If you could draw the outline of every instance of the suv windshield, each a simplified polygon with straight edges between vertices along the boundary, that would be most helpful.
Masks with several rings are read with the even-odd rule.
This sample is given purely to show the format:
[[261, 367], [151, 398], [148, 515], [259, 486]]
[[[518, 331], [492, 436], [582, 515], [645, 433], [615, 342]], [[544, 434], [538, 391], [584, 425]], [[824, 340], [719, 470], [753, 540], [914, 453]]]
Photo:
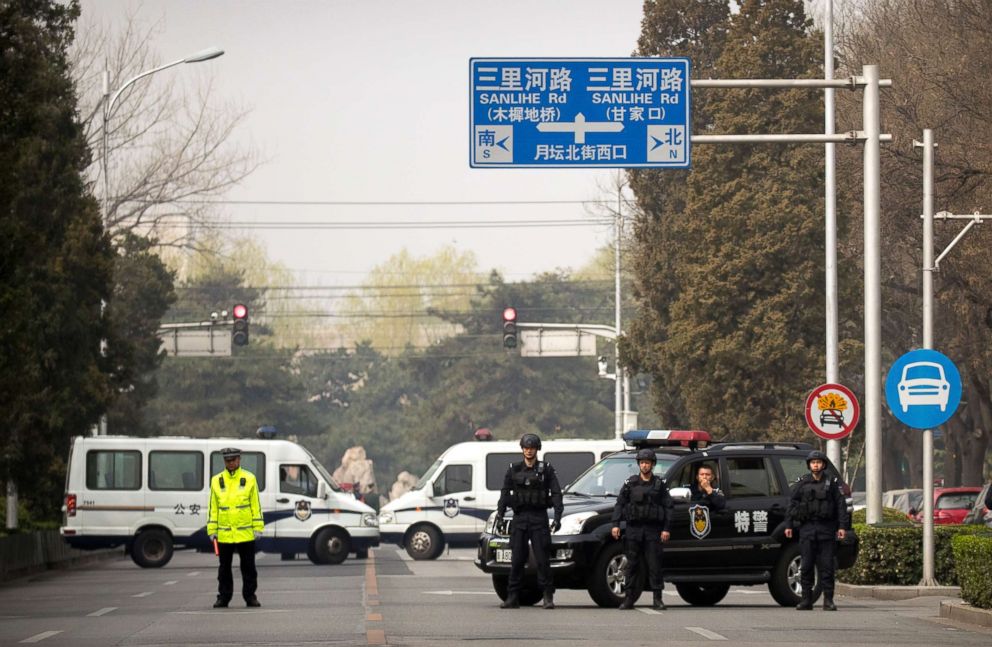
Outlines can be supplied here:
[[[631, 454], [616, 454], [602, 460], [591, 467], [564, 490], [565, 493], [583, 496], [616, 496], [626, 479], [638, 473], [638, 465]], [[675, 457], [658, 456], [658, 460], [654, 468], [654, 473], [659, 476], [663, 476], [675, 461]]]

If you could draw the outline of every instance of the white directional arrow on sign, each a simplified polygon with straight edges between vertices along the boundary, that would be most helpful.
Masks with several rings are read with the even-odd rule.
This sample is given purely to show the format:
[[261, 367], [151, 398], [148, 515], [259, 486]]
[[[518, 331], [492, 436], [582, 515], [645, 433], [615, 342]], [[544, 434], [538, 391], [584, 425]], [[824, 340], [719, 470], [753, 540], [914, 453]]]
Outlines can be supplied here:
[[542, 122], [537, 125], [537, 129], [541, 132], [573, 132], [575, 137], [575, 144], [585, 144], [585, 136], [587, 132], [621, 132], [624, 128], [624, 124], [617, 122], [587, 122], [582, 112], [576, 115], [574, 122]]

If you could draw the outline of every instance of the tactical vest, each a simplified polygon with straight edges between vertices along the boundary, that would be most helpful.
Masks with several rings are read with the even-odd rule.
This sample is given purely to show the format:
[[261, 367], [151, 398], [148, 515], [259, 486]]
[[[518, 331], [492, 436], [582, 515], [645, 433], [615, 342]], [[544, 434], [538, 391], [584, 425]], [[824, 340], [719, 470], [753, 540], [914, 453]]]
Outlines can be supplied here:
[[535, 469], [528, 469], [525, 463], [521, 463], [521, 469], [513, 471], [512, 477], [513, 485], [513, 496], [512, 507], [524, 506], [540, 508], [549, 508], [551, 503], [545, 478], [545, 466], [543, 461], [536, 462]]
[[665, 512], [663, 507], [660, 503], [660, 496], [662, 485], [662, 479], [655, 477], [652, 481], [646, 482], [637, 475], [635, 483], [628, 482], [630, 493], [628, 502], [625, 508], [625, 515], [628, 522], [650, 523], [655, 522], [663, 522], [665, 518]]
[[830, 492], [831, 482], [825, 477], [819, 482], [807, 481], [801, 485], [800, 499], [796, 509], [796, 518], [800, 521], [827, 521], [835, 519], [836, 513], [833, 499]]

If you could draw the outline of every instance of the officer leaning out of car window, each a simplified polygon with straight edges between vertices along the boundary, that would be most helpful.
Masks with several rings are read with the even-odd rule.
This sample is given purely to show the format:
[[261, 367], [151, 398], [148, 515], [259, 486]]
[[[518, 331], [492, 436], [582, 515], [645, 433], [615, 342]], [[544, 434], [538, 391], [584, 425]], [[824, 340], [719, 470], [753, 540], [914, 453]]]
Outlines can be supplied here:
[[815, 567], [818, 569], [824, 597], [823, 608], [834, 612], [837, 608], [833, 600], [836, 539], [844, 539], [849, 522], [846, 502], [838, 480], [824, 472], [828, 461], [821, 451], [812, 451], [806, 459], [810, 474], [802, 476], [793, 487], [791, 499], [786, 518], [785, 537], [792, 538], [797, 528], [800, 542], [802, 598], [796, 610], [812, 610]]
[[[536, 434], [528, 433], [521, 437], [520, 444], [523, 455], [523, 461], [511, 464], [507, 470], [497, 507], [496, 524], [500, 526], [507, 507], [511, 507], [514, 513], [510, 526], [511, 571], [509, 577], [507, 598], [500, 606], [505, 609], [519, 609], [519, 595], [523, 582], [524, 567], [528, 557], [528, 541], [535, 557], [538, 583], [543, 592], [543, 609], [554, 609], [553, 595], [554, 590], [550, 564], [551, 533], [561, 529], [561, 518], [564, 510], [560, 485], [552, 465], [537, 460], [537, 453], [541, 446], [541, 440]], [[550, 507], [554, 509], [554, 518], [549, 529], [547, 511]]]
[[666, 482], [652, 472], [657, 460], [653, 450], [644, 448], [638, 451], [635, 458], [638, 464], [639, 472], [627, 479], [618, 494], [612, 517], [612, 538], [619, 539], [621, 535], [621, 523], [626, 522], [624, 553], [628, 562], [625, 577], [625, 598], [618, 608], [622, 610], [632, 609], [639, 592], [636, 583], [640, 560], [644, 559], [648, 565], [649, 585], [653, 592], [653, 608], [660, 611], [666, 608], [661, 595], [664, 587], [662, 564], [662, 543], [669, 540], [673, 504]]
[[712, 511], [716, 511], [723, 510], [726, 506], [726, 498], [719, 488], [715, 486], [715, 477], [713, 468], [709, 465], [703, 464], [697, 469], [695, 482], [690, 485], [690, 500], [693, 502], [699, 502], [704, 504]]

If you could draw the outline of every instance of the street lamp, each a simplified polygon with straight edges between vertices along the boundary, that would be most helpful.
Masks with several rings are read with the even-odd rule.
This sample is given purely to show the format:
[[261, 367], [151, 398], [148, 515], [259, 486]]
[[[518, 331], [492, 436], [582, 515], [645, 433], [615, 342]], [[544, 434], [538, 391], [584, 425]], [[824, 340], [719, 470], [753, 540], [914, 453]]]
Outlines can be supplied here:
[[[105, 70], [103, 77], [102, 149], [101, 162], [103, 178], [103, 219], [104, 227], [109, 230], [110, 224], [109, 179], [109, 148], [108, 123], [114, 106], [121, 95], [126, 89], [139, 80], [158, 72], [185, 63], [198, 63], [222, 56], [225, 51], [216, 47], [210, 47], [170, 63], [142, 72], [127, 81], [111, 94], [109, 86], [109, 71]], [[107, 414], [103, 414], [95, 431], [96, 435], [106, 435], [107, 429]], [[106, 354], [106, 340], [102, 340], [101, 345], [101, 353]], [[101, 315], [105, 307], [105, 303], [101, 303]]]
[[104, 102], [102, 130], [102, 165], [104, 190], [103, 203], [103, 215], [105, 227], [109, 227], [109, 203], [108, 124], [113, 108], [123, 91], [139, 80], [158, 72], [185, 63], [197, 63], [213, 59], [223, 55], [225, 50], [215, 47], [210, 47], [183, 58], [150, 70], [141, 73], [127, 81], [110, 96], [109, 81], [109, 72], [105, 70], [103, 80], [103, 94]]

